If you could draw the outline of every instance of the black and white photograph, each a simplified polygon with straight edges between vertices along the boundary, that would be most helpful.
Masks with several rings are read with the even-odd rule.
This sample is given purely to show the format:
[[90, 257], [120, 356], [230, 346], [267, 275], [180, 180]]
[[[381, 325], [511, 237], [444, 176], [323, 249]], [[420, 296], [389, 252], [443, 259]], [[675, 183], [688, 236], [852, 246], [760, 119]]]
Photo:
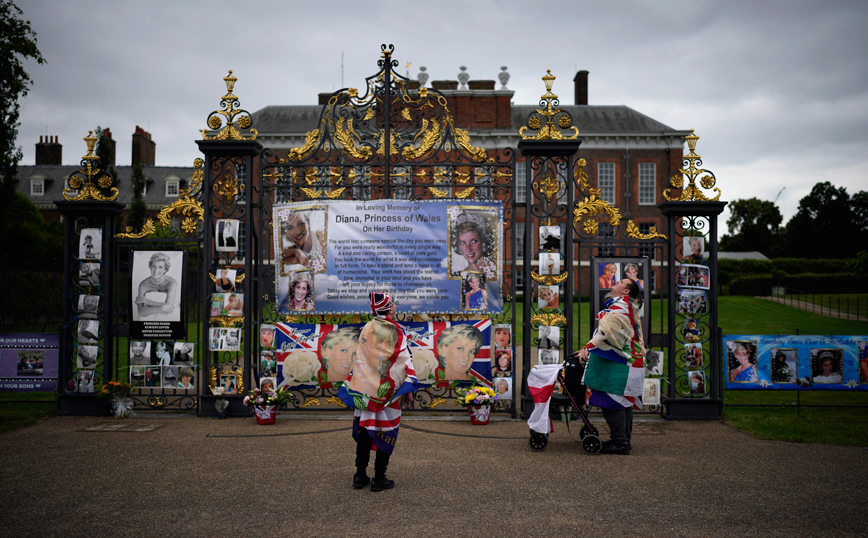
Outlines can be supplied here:
[[100, 300], [100, 296], [96, 295], [84, 295], [82, 294], [78, 296], [77, 307], [77, 311], [80, 318], [85, 319], [97, 319]]
[[240, 351], [241, 340], [240, 335], [240, 329], [234, 328], [210, 328], [210, 346], [212, 351]]
[[98, 228], [83, 228], [80, 233], [79, 246], [79, 259], [84, 260], [102, 260], [102, 229]]
[[94, 370], [79, 370], [75, 376], [77, 393], [94, 393], [94, 388], [93, 384], [94, 378]]
[[153, 341], [151, 348], [152, 353], [151, 356], [151, 365], [158, 366], [167, 366], [172, 364], [172, 355], [174, 348], [174, 342], [163, 340]]
[[216, 223], [216, 250], [219, 252], [235, 252], [238, 248], [238, 241], [239, 223], [241, 222], [236, 219], [218, 219]]
[[540, 226], [539, 231], [539, 243], [540, 245], [539, 250], [544, 251], [556, 251], [560, 249], [561, 241], [561, 231], [559, 226]]
[[648, 350], [645, 356], [645, 376], [658, 376], [662, 375], [664, 356], [664, 351]]
[[161, 387], [167, 389], [177, 388], [178, 378], [178, 370], [176, 366], [162, 366], [161, 369]]
[[129, 363], [132, 365], [151, 365], [151, 345], [150, 341], [134, 341], [136, 340], [130, 342], [129, 351]]
[[539, 327], [539, 349], [559, 349], [560, 334], [560, 328], [556, 326], [546, 326], [544, 325]]
[[130, 336], [137, 339], [156, 339], [160, 338], [183, 339], [186, 333], [186, 323], [182, 322], [183, 306], [183, 280], [185, 255], [185, 251], [162, 250], [160, 251], [133, 251], [132, 256], [132, 322], [130, 326]]
[[98, 357], [98, 353], [99, 347], [92, 345], [78, 345], [76, 349], [76, 366], [80, 369], [92, 369], [96, 368]]
[[230, 293], [235, 291], [237, 270], [233, 269], [224, 268], [222, 269], [217, 269], [215, 273], [215, 291], [218, 293]]
[[193, 366], [195, 363], [195, 352], [194, 354], [195, 344], [190, 342], [175, 342], [174, 346], [173, 355], [174, 355], [173, 362], [174, 365], [185, 366]]
[[561, 265], [559, 253], [539, 253], [539, 268], [538, 275], [548, 275], [555, 276], [560, 274]]
[[644, 380], [643, 403], [646, 406], [653, 406], [660, 405], [660, 378], [648, 378]]
[[77, 342], [85, 344], [96, 344], [99, 339], [100, 322], [96, 320], [92, 320], [80, 319], [78, 323], [77, 334]]
[[209, 328], [209, 351], [220, 351], [222, 343], [221, 340], [221, 328]]
[[539, 349], [538, 352], [538, 365], [551, 365], [560, 363], [560, 355], [559, 350], [545, 349]]
[[79, 269], [79, 285], [83, 287], [95, 287], [100, 286], [100, 263], [85, 262], [80, 264]]

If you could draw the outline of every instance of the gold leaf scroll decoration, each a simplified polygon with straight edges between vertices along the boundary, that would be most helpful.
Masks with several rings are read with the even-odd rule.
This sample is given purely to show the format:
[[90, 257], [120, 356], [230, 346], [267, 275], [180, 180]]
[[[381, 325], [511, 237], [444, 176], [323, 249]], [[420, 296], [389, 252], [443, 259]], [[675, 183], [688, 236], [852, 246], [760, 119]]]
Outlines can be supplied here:
[[665, 235], [657, 233], [656, 226], [650, 226], [649, 233], [645, 234], [642, 233], [632, 219], [628, 221], [626, 230], [627, 236], [633, 238], [647, 240], [658, 238], [665, 239], [669, 238]]
[[316, 406], [320, 406], [322, 405], [319, 399], [315, 397], [309, 397], [299, 406], [302, 407], [308, 407], [316, 405]]
[[141, 231], [136, 233], [131, 226], [126, 226], [126, 233], [121, 233], [115, 234], [115, 237], [124, 238], [141, 238], [146, 237], [150, 235], [155, 232], [155, 224], [153, 219], [148, 218], [144, 224]]
[[372, 149], [368, 146], [358, 146], [355, 141], [360, 139], [352, 126], [351, 121], [340, 118], [336, 125], [335, 137], [341, 148], [344, 153], [357, 160], [366, 160], [370, 158], [372, 154]]
[[539, 275], [535, 269], [530, 272], [533, 280], [540, 283], [544, 285], [553, 285], [563, 283], [567, 278], [569, 273], [562, 273], [558, 275]]
[[532, 324], [536, 324], [550, 326], [566, 325], [566, 319], [564, 315], [559, 313], [539, 313], [533, 315], [530, 320]]

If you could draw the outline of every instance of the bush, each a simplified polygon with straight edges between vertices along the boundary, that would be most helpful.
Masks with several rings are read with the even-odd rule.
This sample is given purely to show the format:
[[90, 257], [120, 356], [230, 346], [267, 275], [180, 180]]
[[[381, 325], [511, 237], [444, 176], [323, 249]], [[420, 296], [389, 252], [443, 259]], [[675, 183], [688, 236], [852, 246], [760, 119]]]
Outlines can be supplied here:
[[719, 270], [728, 272], [736, 276], [747, 275], [763, 275], [772, 274], [775, 270], [782, 271], [789, 275], [795, 275], [808, 273], [825, 274], [834, 274], [849, 271], [854, 260], [834, 259], [777, 258], [772, 260], [754, 260], [750, 259], [744, 260], [718, 259], [718, 266]]

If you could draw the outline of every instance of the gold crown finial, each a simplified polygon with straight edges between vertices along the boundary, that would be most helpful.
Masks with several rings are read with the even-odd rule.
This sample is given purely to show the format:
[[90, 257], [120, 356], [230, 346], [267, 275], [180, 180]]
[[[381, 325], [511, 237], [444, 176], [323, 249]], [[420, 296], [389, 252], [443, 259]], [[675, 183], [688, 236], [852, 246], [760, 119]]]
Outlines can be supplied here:
[[[674, 172], [670, 178], [670, 186], [675, 189], [683, 189], [678, 198], [670, 195], [671, 189], [664, 190], [663, 195], [666, 200], [671, 201], [718, 201], [721, 195], [720, 189], [715, 187], [716, 179], [712, 172], [698, 167], [702, 165], [701, 156], [695, 153], [696, 144], [700, 137], [694, 134], [694, 130], [690, 128], [690, 135], [685, 136], [688, 145], [689, 153], [683, 158], [686, 168], [682, 168]], [[713, 198], [707, 197], [695, 183], [699, 178], [699, 185], [705, 189], [712, 189], [718, 195]], [[688, 182], [687, 186], [683, 183], [686, 176]]]
[[[204, 140], [255, 140], [258, 135], [257, 129], [252, 128], [252, 119], [247, 111], [236, 107], [240, 105], [240, 99], [233, 94], [234, 88], [237, 78], [232, 75], [233, 71], [229, 69], [227, 77], [223, 77], [228, 93], [221, 98], [223, 110], [212, 111], [205, 123], [209, 128], [201, 131]], [[214, 135], [208, 135], [208, 129], [212, 131], [219, 131]], [[245, 134], [242, 130], [249, 130], [249, 135]]]
[[546, 100], [557, 99], [558, 97], [557, 95], [550, 93], [553, 86], [553, 83], [556, 78], [555, 76], [551, 74], [551, 70], [547, 68], [547, 75], [543, 76], [542, 79], [545, 85], [546, 89], [546, 94], [542, 95], [541, 98]]

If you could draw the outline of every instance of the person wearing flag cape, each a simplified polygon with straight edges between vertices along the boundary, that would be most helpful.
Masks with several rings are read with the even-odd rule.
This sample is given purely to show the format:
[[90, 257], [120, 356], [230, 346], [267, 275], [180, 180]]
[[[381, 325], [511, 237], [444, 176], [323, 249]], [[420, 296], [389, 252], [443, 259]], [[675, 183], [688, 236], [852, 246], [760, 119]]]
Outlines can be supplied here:
[[641, 410], [644, 385], [644, 361], [645, 349], [641, 329], [641, 323], [638, 312], [641, 305], [641, 287], [631, 278], [624, 278], [611, 287], [611, 298], [597, 315], [598, 325], [591, 340], [578, 354], [579, 359], [587, 364], [582, 384], [592, 391], [587, 403], [592, 406], [600, 407], [610, 430], [611, 440], [603, 443], [601, 453], [628, 455], [632, 449], [631, 438], [633, 408]]
[[[401, 402], [412, 403], [413, 394], [419, 387], [404, 329], [391, 318], [395, 311], [395, 302], [390, 294], [373, 291], [370, 295], [372, 311], [376, 316], [363, 327], [359, 337], [352, 370], [337, 395], [345, 405], [354, 409], [353, 437], [356, 441], [356, 470], [352, 484], [354, 489], [361, 489], [370, 484], [372, 491], [377, 492], [394, 487], [394, 481], [385, 477], [390, 457], [396, 442], [401, 416]], [[366, 475], [372, 447], [376, 452], [373, 481]]]

